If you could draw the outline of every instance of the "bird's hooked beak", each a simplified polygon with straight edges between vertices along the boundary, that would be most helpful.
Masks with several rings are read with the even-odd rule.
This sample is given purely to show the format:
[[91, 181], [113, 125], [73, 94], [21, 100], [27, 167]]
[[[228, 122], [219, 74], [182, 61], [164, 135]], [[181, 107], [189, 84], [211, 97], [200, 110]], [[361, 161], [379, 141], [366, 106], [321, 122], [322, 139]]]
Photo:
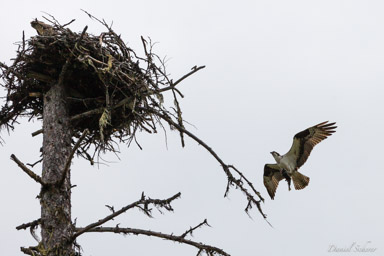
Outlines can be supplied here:
[[273, 152], [270, 152], [273, 157], [280, 155], [275, 151], [271, 151]]

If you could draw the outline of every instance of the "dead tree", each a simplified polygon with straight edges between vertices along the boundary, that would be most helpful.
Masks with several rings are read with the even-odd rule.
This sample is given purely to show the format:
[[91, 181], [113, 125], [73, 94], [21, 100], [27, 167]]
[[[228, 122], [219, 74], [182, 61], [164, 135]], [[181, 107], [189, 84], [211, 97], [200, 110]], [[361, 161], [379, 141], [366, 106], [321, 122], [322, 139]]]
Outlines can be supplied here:
[[[198, 249], [198, 254], [217, 255], [230, 255], [219, 248], [190, 240], [188, 236], [196, 229], [208, 224], [206, 220], [179, 235], [129, 228], [102, 226], [107, 222], [121, 214], [134, 208], [141, 209], [146, 215], [151, 216], [153, 207], [169, 211], [173, 210], [171, 203], [182, 195], [178, 193], [166, 199], [153, 199], [144, 195], [136, 201], [118, 210], [110, 207], [112, 213], [108, 216], [84, 227], [78, 227], [73, 223], [71, 213], [71, 194], [70, 167], [74, 154], [87, 160], [93, 165], [99, 154], [109, 151], [115, 152], [115, 144], [136, 142], [136, 132], [156, 133], [158, 128], [167, 123], [171, 129], [179, 132], [182, 146], [185, 134], [201, 145], [220, 163], [228, 180], [224, 196], [233, 187], [243, 192], [248, 202], [245, 209], [247, 213], [254, 205], [265, 219], [260, 204], [264, 199], [247, 178], [235, 167], [227, 164], [205, 143], [185, 128], [179, 101], [184, 96], [176, 86], [189, 76], [204, 68], [204, 66], [193, 67], [191, 71], [175, 81], [169, 78], [162, 60], [153, 51], [151, 41], [141, 38], [145, 54], [142, 58], [128, 47], [104, 20], [100, 20], [87, 13], [91, 17], [104, 25], [107, 31], [97, 36], [87, 33], [87, 25], [80, 34], [67, 28], [74, 20], [62, 26], [53, 16], [45, 17], [46, 23], [36, 20], [30, 22], [39, 35], [27, 39], [23, 37], [12, 65], [0, 64], [2, 83], [7, 92], [4, 104], [0, 112], [0, 125], [2, 129], [12, 130], [20, 117], [43, 119], [43, 127], [31, 135], [43, 134], [42, 159], [42, 173], [41, 177], [21, 162], [14, 154], [10, 158], [28, 175], [42, 187], [38, 197], [41, 205], [41, 218], [18, 226], [17, 230], [29, 228], [33, 232], [37, 227], [41, 227], [41, 239], [36, 246], [24, 247], [20, 249], [27, 255], [80, 255], [79, 247], [76, 242], [76, 238], [88, 232], [109, 232], [152, 236], [190, 245]], [[174, 107], [168, 108], [163, 105], [163, 97], [164, 93], [172, 93], [174, 100]]]

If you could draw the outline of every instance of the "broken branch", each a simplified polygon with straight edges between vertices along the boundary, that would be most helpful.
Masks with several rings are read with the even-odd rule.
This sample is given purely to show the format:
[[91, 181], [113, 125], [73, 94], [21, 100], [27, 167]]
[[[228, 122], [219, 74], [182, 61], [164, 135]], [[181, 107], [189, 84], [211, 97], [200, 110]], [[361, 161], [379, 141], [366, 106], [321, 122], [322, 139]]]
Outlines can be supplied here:
[[31, 134], [32, 136], [33, 137], [34, 137], [42, 133], [43, 133], [43, 129], [40, 129], [36, 131]]
[[17, 230], [26, 229], [30, 227], [33, 227], [40, 224], [41, 220], [40, 218], [31, 222], [20, 225], [16, 227]]
[[45, 186], [45, 184], [40, 176], [36, 174], [22, 163], [13, 153], [11, 156], [11, 158], [24, 172], [34, 180], [39, 183], [43, 186]]

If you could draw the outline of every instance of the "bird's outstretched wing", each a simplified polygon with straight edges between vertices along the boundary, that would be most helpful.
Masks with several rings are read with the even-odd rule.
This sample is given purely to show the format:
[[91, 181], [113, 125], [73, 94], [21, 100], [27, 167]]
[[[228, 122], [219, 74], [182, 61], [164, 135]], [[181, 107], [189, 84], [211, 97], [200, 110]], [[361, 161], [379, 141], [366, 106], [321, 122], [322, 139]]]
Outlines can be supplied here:
[[280, 181], [284, 178], [280, 171], [280, 170], [277, 164], [266, 164], [264, 167], [264, 176], [263, 178], [264, 184], [272, 200], [274, 199], [275, 193], [278, 186], [279, 181]]
[[286, 155], [292, 157], [296, 160], [297, 167], [299, 168], [305, 163], [309, 156], [314, 146], [323, 140], [332, 135], [337, 127], [335, 122], [331, 123], [327, 121], [321, 123], [300, 132], [295, 135], [293, 139], [293, 143], [290, 150]]

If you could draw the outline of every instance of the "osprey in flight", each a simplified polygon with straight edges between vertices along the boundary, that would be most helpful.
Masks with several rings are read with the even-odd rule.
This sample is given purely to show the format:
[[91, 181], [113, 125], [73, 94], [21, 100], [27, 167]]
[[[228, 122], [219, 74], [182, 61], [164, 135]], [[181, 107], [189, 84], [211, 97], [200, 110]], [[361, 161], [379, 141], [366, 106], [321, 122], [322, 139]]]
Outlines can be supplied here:
[[273, 199], [280, 180], [285, 179], [288, 183], [289, 190], [291, 190], [290, 186], [292, 178], [296, 191], [304, 188], [308, 185], [310, 178], [297, 171], [306, 161], [315, 145], [334, 133], [337, 126], [334, 126], [336, 122], [330, 123], [326, 121], [309, 128], [296, 134], [293, 139], [293, 143], [289, 151], [285, 155], [281, 155], [275, 151], [271, 152], [272, 155], [276, 161], [276, 164], [266, 164], [264, 168], [264, 184], [272, 200]]

